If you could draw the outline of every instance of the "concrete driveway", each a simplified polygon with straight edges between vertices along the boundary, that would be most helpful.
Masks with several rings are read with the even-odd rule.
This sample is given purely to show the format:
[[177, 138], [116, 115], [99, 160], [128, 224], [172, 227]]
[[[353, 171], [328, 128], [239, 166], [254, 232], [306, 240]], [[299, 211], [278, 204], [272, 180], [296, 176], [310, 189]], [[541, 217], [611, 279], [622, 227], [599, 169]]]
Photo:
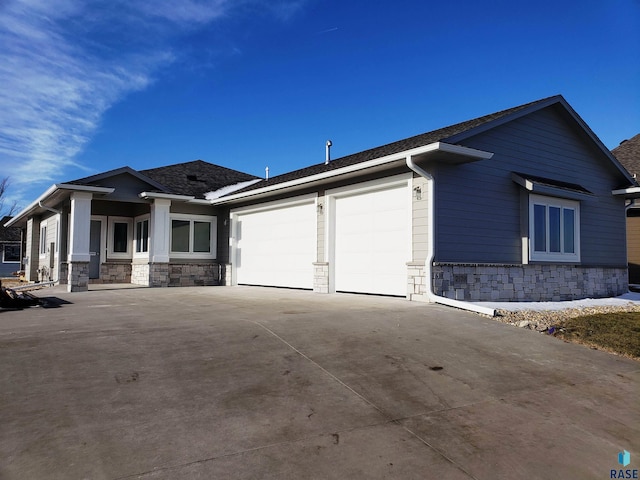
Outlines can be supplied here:
[[322, 295], [299, 291], [246, 287], [101, 290], [71, 294], [58, 287], [37, 293], [70, 301], [57, 308], [34, 308], [0, 313], [0, 479], [309, 479], [606, 479], [618, 467], [617, 455], [623, 448], [632, 453], [629, 469], [640, 468], [640, 363], [445, 307], [407, 302], [401, 299], [347, 295]]

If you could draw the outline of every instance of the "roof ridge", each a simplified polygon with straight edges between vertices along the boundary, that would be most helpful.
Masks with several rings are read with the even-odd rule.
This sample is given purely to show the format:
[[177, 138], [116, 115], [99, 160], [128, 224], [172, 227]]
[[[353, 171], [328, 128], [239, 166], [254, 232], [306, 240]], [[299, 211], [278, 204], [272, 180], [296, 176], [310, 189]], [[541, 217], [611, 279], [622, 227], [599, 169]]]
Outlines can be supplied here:
[[[372, 152], [386, 150], [390, 147], [399, 146], [405, 143], [412, 143], [422, 138], [428, 143], [432, 143], [436, 141], [440, 141], [489, 122], [524, 109], [531, 107], [536, 104], [543, 103], [555, 98], [559, 99], [564, 98], [560, 95], [554, 95], [537, 100], [481, 116], [415, 135], [374, 147], [340, 157], [331, 161], [329, 165], [335, 162], [344, 161], [356, 156], [371, 156]], [[310, 165], [278, 175], [274, 176], [269, 179], [271, 183], [283, 176], [288, 176], [300, 171], [317, 166], [323, 166], [323, 162]], [[438, 140], [426, 140], [430, 137], [440, 137]], [[248, 186], [247, 190], [252, 188]], [[441, 136], [440, 133], [445, 134]]]

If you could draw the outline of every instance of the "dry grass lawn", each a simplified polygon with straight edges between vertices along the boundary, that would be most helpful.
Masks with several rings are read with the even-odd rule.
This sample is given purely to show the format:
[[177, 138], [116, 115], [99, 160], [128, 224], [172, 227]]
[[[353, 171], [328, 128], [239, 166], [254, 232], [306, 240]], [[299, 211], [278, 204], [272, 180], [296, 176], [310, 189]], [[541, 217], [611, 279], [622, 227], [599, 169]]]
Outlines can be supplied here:
[[632, 312], [601, 313], [570, 318], [554, 327], [554, 335], [565, 340], [583, 344], [596, 348], [612, 352], [632, 358], [640, 359], [640, 312]]

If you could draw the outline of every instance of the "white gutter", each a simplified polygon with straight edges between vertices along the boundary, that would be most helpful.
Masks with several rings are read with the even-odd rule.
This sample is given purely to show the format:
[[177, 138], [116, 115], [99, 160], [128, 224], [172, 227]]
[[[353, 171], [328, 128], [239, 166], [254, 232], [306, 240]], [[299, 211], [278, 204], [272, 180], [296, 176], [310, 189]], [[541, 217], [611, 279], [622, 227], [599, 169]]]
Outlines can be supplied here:
[[337, 169], [328, 171], [313, 175], [241, 193], [226, 196], [212, 201], [212, 205], [221, 204], [235, 200], [304, 184], [363, 170], [397, 161], [402, 161], [408, 156], [414, 156], [437, 151], [478, 158], [479, 159], [489, 159], [494, 154], [466, 147], [439, 142], [435, 142], [427, 145], [404, 151]]
[[[435, 181], [432, 175], [414, 163], [410, 153], [405, 159], [407, 167], [427, 180], [428, 193], [427, 204], [427, 210], [429, 231], [427, 259], [425, 261], [425, 279], [427, 283], [427, 297], [429, 301], [454, 307], [488, 315], [493, 317], [496, 313], [494, 309], [475, 305], [471, 303], [452, 299], [436, 295], [433, 290], [432, 271], [432, 265], [435, 254], [435, 190], [434, 192]], [[481, 158], [490, 158], [494, 154], [489, 154], [489, 157], [484, 156]], [[482, 152], [487, 154], [490, 152]]]
[[622, 195], [627, 195], [631, 198], [640, 198], [640, 187], [635, 186], [637, 187], [630, 187], [622, 189], [613, 190], [611, 194], [617, 196]]

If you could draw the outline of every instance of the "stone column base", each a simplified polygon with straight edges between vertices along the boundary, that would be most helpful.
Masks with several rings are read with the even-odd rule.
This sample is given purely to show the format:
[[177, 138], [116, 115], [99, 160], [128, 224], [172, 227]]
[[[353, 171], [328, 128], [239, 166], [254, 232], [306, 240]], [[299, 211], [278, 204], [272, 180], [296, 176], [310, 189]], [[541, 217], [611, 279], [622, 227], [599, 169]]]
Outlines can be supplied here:
[[89, 278], [89, 262], [68, 262], [68, 292], [79, 292], [88, 290]]
[[329, 262], [313, 262], [314, 270], [314, 274], [313, 291], [317, 293], [329, 293]]
[[170, 282], [169, 269], [169, 263], [149, 263], [149, 287], [168, 287]]

